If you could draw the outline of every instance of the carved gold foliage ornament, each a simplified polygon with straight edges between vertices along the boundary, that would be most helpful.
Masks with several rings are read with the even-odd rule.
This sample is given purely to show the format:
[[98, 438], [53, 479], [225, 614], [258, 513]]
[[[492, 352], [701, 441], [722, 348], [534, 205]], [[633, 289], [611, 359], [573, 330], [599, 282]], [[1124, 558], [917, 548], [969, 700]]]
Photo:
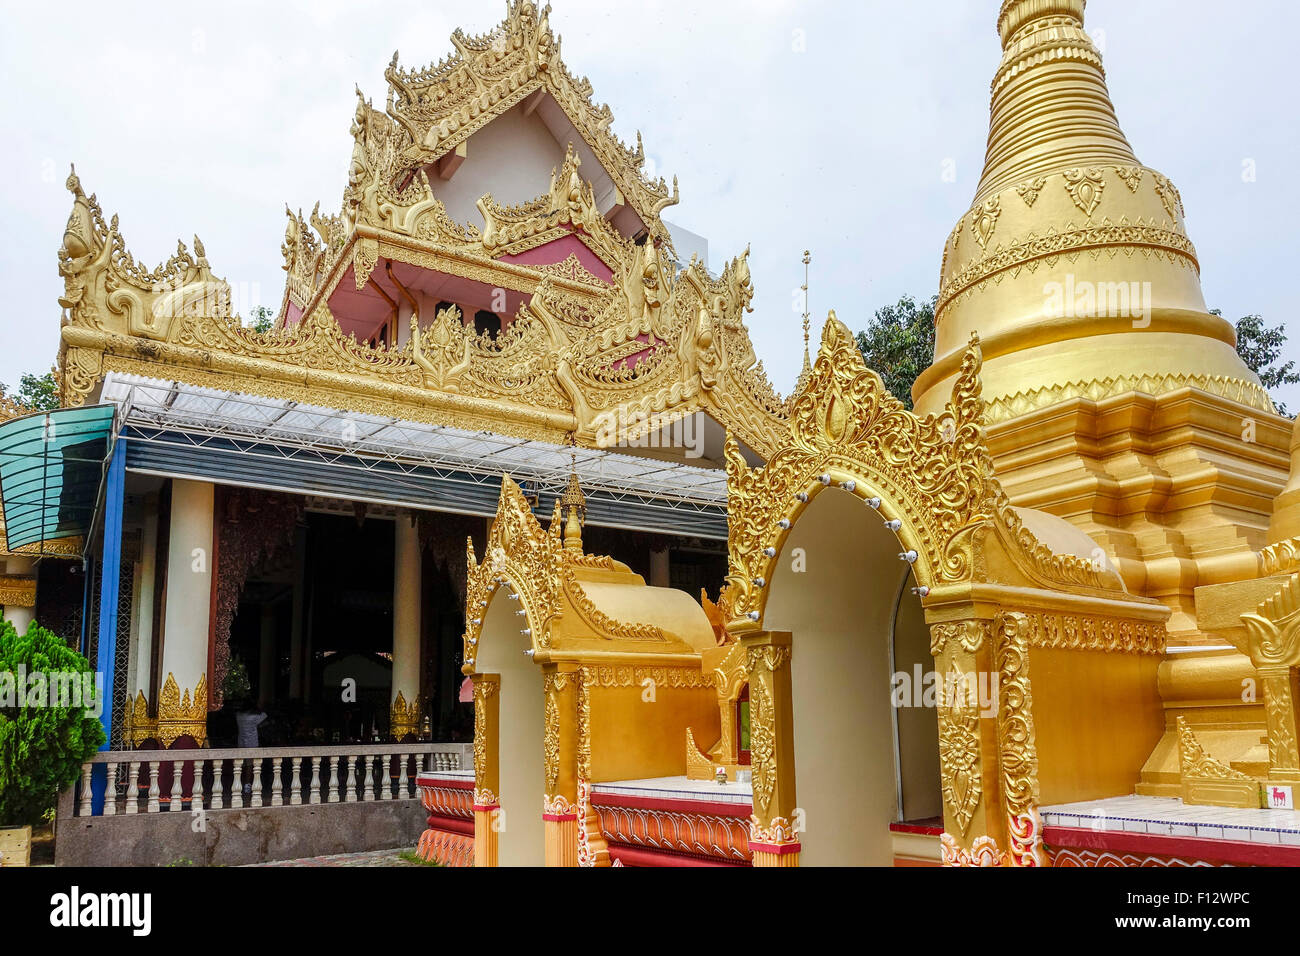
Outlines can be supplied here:
[[1139, 187], [1143, 177], [1143, 168], [1138, 166], [1117, 166], [1116, 171], [1118, 176], [1131, 192], [1136, 193]]
[[950, 669], [945, 680], [944, 700], [938, 710], [942, 790], [946, 809], [956, 824], [961, 835], [966, 834], [982, 796], [978, 702], [972, 702], [964, 691], [968, 684], [965, 674], [954, 665]]
[[[497, 681], [473, 680], [474, 727], [474, 740], [473, 747], [476, 782], [476, 788], [481, 789], [485, 787], [489, 769], [488, 760], [487, 700], [496, 694], [499, 686]], [[481, 801], [476, 798], [476, 802], [485, 803]]]
[[775, 718], [771, 693], [763, 677], [753, 674], [751, 669], [750, 745], [752, 768], [752, 791], [755, 811], [764, 815], [768, 812], [776, 786], [775, 746], [776, 742]]
[[[1161, 256], [1199, 271], [1199, 264], [1193, 244], [1184, 234], [1153, 222], [1147, 222], [1139, 218], [1114, 224], [1105, 218], [1099, 223], [1063, 230], [1052, 228], [1041, 234], [1029, 233], [1017, 241], [998, 245], [994, 251], [954, 274], [942, 284], [936, 309], [936, 321], [942, 321], [943, 311], [960, 297], [978, 289], [985, 281], [997, 281], [1021, 268], [1034, 269], [1060, 255], [1069, 255], [1084, 252], [1096, 259], [1108, 254], [1107, 249], [1114, 246], [1132, 246], [1147, 256]], [[1099, 194], [1093, 194], [1094, 201], [1099, 201]]]
[[1001, 867], [1007, 864], [1006, 856], [993, 838], [986, 836], [977, 837], [972, 843], [969, 849], [963, 847], [949, 834], [945, 832], [941, 836], [941, 856], [943, 865], [961, 867]]
[[996, 196], [985, 201], [981, 207], [977, 209], [971, 225], [971, 230], [976, 241], [982, 249], [986, 248], [994, 233], [1001, 211], [1000, 200]]
[[391, 705], [390, 712], [390, 734], [399, 741], [409, 735], [414, 735], [419, 733], [420, 703], [418, 698], [414, 700], [408, 705], [403, 693], [399, 690]]
[[988, 626], [987, 622], [976, 620], [963, 620], [963, 621], [934, 624], [931, 628], [931, 655], [936, 658], [942, 654], [950, 642], [958, 646], [967, 653], [974, 653], [982, 646]]
[[[1136, 376], [1124, 375], [1056, 384], [990, 399], [987, 408], [987, 424], [997, 424], [1038, 409], [1047, 407], [1075, 398], [1096, 401], [1121, 393], [1132, 391], [1148, 395], [1160, 395], [1183, 388], [1196, 388], [1266, 412], [1274, 410], [1267, 391], [1258, 384], [1228, 377], [1193, 374], [1153, 374]], [[1265, 573], [1271, 573], [1266, 559]]]
[[554, 794], [557, 788], [560, 769], [560, 720], [555, 687], [549, 687], [546, 692], [545, 698], [544, 735], [543, 744], [546, 790], [546, 794]]
[[1029, 666], [1028, 622], [1022, 613], [1000, 613], [995, 620], [993, 628], [999, 699], [997, 730], [1003, 801], [1006, 809], [1010, 857], [1019, 866], [1042, 866], [1044, 862], [1038, 806], [1039, 798], [1038, 767]]
[[1178, 716], [1177, 721], [1181, 775], [1185, 778], [1217, 780], [1247, 781], [1252, 780], [1249, 776], [1233, 769], [1207, 754], [1202, 747], [1184, 717]]
[[170, 748], [173, 743], [182, 736], [190, 736], [200, 748], [206, 745], [207, 694], [206, 675], [201, 673], [192, 695], [190, 689], [181, 690], [173, 674], [169, 672], [159, 695], [157, 726], [158, 741], [164, 749]]
[[1183, 207], [1180, 193], [1169, 179], [1158, 173], [1153, 173], [1153, 177], [1157, 194], [1172, 219], [1176, 222], [1183, 216]]
[[1090, 218], [1100, 203], [1105, 186], [1103, 170], [1099, 168], [1079, 168], [1063, 172], [1066, 188], [1075, 205]]
[[1026, 206], [1032, 208], [1042, 190], [1046, 186], [1047, 180], [1043, 177], [1037, 177], [1028, 182], [1018, 185], [1016, 188], [1017, 193], [1025, 203]]

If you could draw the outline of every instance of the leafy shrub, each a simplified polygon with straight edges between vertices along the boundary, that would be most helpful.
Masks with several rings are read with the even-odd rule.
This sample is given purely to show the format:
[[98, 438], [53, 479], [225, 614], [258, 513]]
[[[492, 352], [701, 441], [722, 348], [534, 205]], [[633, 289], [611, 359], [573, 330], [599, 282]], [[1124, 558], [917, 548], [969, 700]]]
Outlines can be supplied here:
[[40, 695], [24, 700], [31, 675], [75, 675], [80, 687], [85, 685], [83, 674], [90, 674], [93, 689], [93, 671], [87, 660], [55, 634], [33, 622], [25, 635], [19, 635], [8, 620], [0, 622], [0, 826], [37, 825], [56, 802], [58, 792], [78, 780], [82, 764], [93, 756], [106, 739], [100, 721], [86, 709], [94, 702], [82, 699], [85, 706], [48, 706], [56, 701], [48, 684]]

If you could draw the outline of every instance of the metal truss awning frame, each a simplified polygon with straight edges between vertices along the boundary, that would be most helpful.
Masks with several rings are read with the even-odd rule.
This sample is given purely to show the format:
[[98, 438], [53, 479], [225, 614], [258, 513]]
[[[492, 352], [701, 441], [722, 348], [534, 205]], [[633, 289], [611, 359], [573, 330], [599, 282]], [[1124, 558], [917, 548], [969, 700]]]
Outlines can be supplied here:
[[501, 474], [509, 474], [536, 498], [537, 510], [546, 514], [574, 469], [589, 499], [589, 521], [595, 525], [714, 538], [726, 538], [725, 474], [720, 470], [602, 450], [574, 448], [539, 441], [336, 410], [294, 402], [112, 373], [105, 382], [101, 398], [121, 406], [122, 433], [129, 443], [127, 465], [133, 471], [177, 476], [188, 473], [214, 480], [297, 493], [309, 492], [373, 503], [475, 514], [494, 515]]

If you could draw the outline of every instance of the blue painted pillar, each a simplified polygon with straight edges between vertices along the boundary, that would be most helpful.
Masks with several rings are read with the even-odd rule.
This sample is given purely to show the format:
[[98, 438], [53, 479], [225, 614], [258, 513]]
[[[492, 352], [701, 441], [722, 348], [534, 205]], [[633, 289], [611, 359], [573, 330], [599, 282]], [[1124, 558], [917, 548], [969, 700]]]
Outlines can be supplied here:
[[[100, 718], [105, 734], [105, 741], [100, 750], [110, 750], [113, 715], [112, 708], [117, 632], [125, 474], [125, 441], [118, 438], [109, 457], [106, 482], [103, 543], [102, 547], [99, 615], [97, 625], [97, 658], [95, 664], [97, 672], [104, 676]], [[93, 814], [102, 813], [106, 783], [106, 766], [96, 764], [92, 776]]]

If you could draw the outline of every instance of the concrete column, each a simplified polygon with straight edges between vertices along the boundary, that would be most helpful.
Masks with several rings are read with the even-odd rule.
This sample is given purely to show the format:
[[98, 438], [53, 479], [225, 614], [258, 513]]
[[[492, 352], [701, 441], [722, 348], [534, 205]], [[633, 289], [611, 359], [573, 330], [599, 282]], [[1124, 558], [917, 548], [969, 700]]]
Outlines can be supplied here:
[[[161, 675], [162, 686], [157, 691], [160, 743], [168, 747], [180, 736], [192, 736], [200, 746], [206, 738], [207, 683], [213, 675], [208, 674], [209, 624], [213, 567], [213, 538], [214, 486], [209, 483], [178, 479], [173, 480]], [[189, 707], [184, 705], [188, 691]]]
[[[9, 604], [4, 607], [4, 618], [12, 624], [18, 634], [24, 634], [32, 622], [34, 615], [34, 606], [21, 606]], [[35, 574], [34, 559], [25, 556], [11, 555], [5, 559], [5, 575], [25, 577]]]
[[650, 586], [666, 588], [671, 587], [670, 562], [670, 552], [666, 545], [660, 550], [656, 550], [652, 545], [650, 553]]
[[276, 622], [275, 605], [267, 603], [262, 605], [260, 623], [258, 703], [264, 709], [274, 703], [276, 668]]
[[393, 626], [393, 663], [391, 697], [394, 736], [400, 739], [406, 735], [419, 733], [415, 713], [419, 691], [420, 636], [421, 622], [421, 559], [417, 526], [413, 514], [399, 514], [395, 523]]

